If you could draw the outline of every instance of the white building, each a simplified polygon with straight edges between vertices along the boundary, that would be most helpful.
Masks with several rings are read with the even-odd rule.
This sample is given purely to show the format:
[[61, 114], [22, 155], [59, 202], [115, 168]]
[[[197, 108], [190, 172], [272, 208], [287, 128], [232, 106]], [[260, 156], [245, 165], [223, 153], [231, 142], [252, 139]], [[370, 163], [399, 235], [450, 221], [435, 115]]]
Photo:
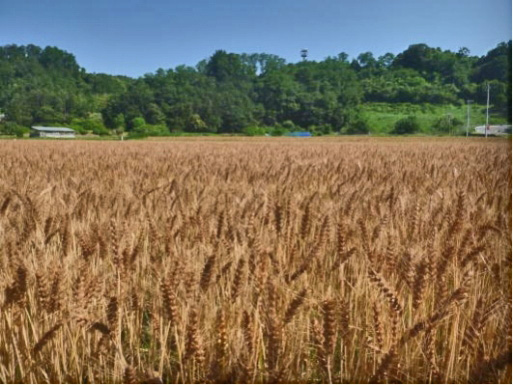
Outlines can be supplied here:
[[74, 130], [69, 128], [63, 127], [52, 127], [32, 126], [32, 131], [30, 135], [32, 137], [60, 138], [75, 138], [75, 134]]
[[[510, 125], [489, 125], [487, 131], [489, 136], [490, 135], [511, 135], [512, 131], [512, 126]], [[481, 125], [483, 126], [479, 126], [475, 127], [475, 132], [479, 134], [485, 135], [485, 125]]]

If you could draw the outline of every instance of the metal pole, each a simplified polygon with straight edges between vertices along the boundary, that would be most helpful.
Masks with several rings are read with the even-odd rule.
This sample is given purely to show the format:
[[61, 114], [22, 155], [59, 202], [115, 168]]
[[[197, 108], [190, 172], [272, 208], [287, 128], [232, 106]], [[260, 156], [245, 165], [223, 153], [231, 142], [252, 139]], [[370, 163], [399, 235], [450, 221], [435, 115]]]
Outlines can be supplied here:
[[466, 132], [466, 136], [467, 138], [469, 134], [470, 120], [470, 100], [467, 100], [467, 123]]
[[487, 83], [487, 105], [486, 116], [485, 135], [486, 139], [488, 135], [489, 121], [489, 107], [490, 89], [490, 85], [491, 84]]

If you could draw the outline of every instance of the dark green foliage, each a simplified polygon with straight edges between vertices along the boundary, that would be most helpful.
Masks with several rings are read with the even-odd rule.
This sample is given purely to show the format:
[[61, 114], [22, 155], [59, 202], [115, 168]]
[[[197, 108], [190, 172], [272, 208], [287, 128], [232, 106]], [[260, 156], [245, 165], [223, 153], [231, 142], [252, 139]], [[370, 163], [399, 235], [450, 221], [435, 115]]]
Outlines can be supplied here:
[[332, 131], [332, 126], [328, 124], [322, 124], [318, 126], [311, 130], [314, 134], [321, 135], [327, 135], [331, 133]]
[[436, 131], [443, 133], [455, 133], [456, 131], [457, 130], [463, 126], [463, 122], [460, 120], [449, 114], [446, 115], [441, 117], [435, 122], [434, 127]]
[[273, 128], [270, 133], [272, 137], [273, 136], [281, 136], [285, 135], [288, 131], [286, 128], [279, 126], [277, 126]]
[[167, 128], [165, 124], [151, 124], [147, 123], [143, 117], [137, 117], [132, 120], [131, 125], [132, 128], [130, 133], [130, 137], [164, 136], [169, 134], [169, 130]]
[[360, 135], [367, 134], [371, 131], [370, 128], [368, 121], [361, 117], [358, 117], [349, 123], [348, 127], [345, 133], [351, 135]]
[[251, 65], [245, 64], [239, 55], [232, 53], [228, 53], [222, 50], [217, 50], [207, 63], [205, 69], [205, 75], [213, 77], [220, 82], [242, 82], [249, 79], [254, 74], [254, 70]]
[[506, 43], [501, 43], [495, 48], [488, 52], [487, 55], [479, 59], [476, 63], [472, 78], [476, 83], [480, 83], [486, 80], [495, 80], [504, 81], [511, 78], [511, 61], [512, 43], [511, 40]]
[[[492, 98], [492, 112], [511, 119], [511, 41], [500, 44], [481, 58], [472, 56], [464, 46], [457, 52], [446, 51], [416, 43], [395, 57], [391, 52], [376, 58], [371, 52], [364, 52], [351, 61], [345, 52], [318, 62], [308, 61], [287, 64], [284, 59], [268, 54], [236, 54], [219, 50], [195, 67], [181, 66], [169, 70], [160, 69], [137, 79], [103, 74], [89, 74], [77, 64], [73, 55], [54, 47], [21, 46], [11, 45], [0, 47], [0, 110], [5, 113], [7, 121], [26, 127], [36, 124], [56, 124], [74, 127], [79, 133], [108, 134], [111, 130], [119, 135], [124, 131], [139, 135], [166, 135], [183, 132], [198, 133], [244, 133], [258, 135], [267, 132], [277, 135], [296, 130], [309, 130], [317, 136], [336, 132], [366, 135], [370, 130], [370, 123], [355, 115], [363, 103], [408, 103], [419, 106], [463, 105], [468, 98], [481, 105], [486, 101], [486, 83], [490, 82]], [[451, 133], [457, 124], [441, 119], [434, 129]], [[263, 131], [255, 127], [275, 127]]]
[[243, 133], [244, 134], [248, 136], [262, 136], [266, 134], [266, 133], [271, 130], [264, 127], [256, 126], [249, 126], [244, 128]]
[[8, 120], [26, 126], [55, 123], [65, 125], [69, 125], [74, 118], [86, 118], [90, 112], [99, 112], [110, 96], [124, 91], [131, 79], [99, 74], [88, 74], [78, 66], [73, 55], [54, 47], [47, 47], [43, 49], [33, 45], [24, 46], [9, 45], [0, 47], [0, 109], [5, 113]]
[[137, 132], [143, 130], [146, 125], [146, 121], [141, 117], [137, 117], [133, 119], [132, 120], [132, 127], [133, 131]]
[[420, 131], [420, 124], [415, 116], [409, 116], [407, 117], [402, 119], [396, 122], [394, 129], [391, 133], [401, 135], [406, 134], [411, 134], [416, 133]]
[[18, 137], [23, 137], [24, 133], [29, 132], [29, 129], [18, 124], [14, 122], [2, 122], [4, 123], [0, 123], [0, 135], [14, 135]]
[[97, 113], [91, 113], [85, 118], [73, 118], [68, 126], [74, 129], [78, 133], [83, 135], [84, 134], [92, 133], [92, 134], [104, 136], [110, 134], [109, 130], [104, 126], [101, 114]]
[[287, 120], [282, 123], [281, 122], [281, 127], [288, 131], [293, 131], [297, 128], [291, 120]]

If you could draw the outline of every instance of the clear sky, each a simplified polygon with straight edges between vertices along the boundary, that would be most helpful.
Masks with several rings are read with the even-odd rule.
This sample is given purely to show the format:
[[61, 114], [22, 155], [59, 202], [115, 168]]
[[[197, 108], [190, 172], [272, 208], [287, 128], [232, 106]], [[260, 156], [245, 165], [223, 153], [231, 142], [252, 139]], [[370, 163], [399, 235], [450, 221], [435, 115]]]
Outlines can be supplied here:
[[474, 55], [483, 55], [502, 41], [511, 40], [511, 0], [179, 0], [0, 0], [0, 45], [19, 44], [53, 45], [74, 54], [79, 64], [88, 71], [137, 76], [163, 68], [170, 68], [181, 64], [194, 65], [199, 61], [210, 56], [218, 49], [239, 53], [265, 52], [275, 54], [291, 62], [300, 60], [299, 52], [303, 47], [309, 50], [310, 60], [321, 60], [345, 51], [352, 58], [365, 51], [372, 51], [376, 57], [387, 52], [398, 53], [404, 50], [411, 44], [422, 43], [455, 51], [464, 46]]

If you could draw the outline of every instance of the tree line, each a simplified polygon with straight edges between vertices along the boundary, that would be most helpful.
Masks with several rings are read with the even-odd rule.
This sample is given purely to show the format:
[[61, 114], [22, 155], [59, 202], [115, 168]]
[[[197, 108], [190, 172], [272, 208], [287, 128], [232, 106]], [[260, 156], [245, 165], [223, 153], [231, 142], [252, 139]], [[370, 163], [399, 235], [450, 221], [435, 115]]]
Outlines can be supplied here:
[[476, 103], [486, 103], [486, 83], [490, 83], [493, 93], [493, 109], [511, 121], [511, 63], [512, 41], [499, 44], [482, 57], [472, 56], [466, 47], [454, 52], [421, 44], [412, 45], [397, 55], [390, 53], [377, 57], [368, 51], [351, 60], [345, 52], [319, 61], [307, 60], [288, 64], [283, 58], [269, 54], [235, 54], [220, 50], [193, 67], [184, 65], [171, 69], [161, 69], [138, 78], [89, 73], [79, 66], [73, 55], [55, 47], [48, 47], [7, 45], [0, 48], [0, 112], [4, 114], [0, 127], [3, 133], [13, 133], [35, 124], [69, 125], [82, 133], [91, 132], [102, 135], [114, 131], [127, 131], [134, 135], [163, 135], [178, 131], [193, 132], [260, 134], [266, 132], [277, 134], [292, 130], [308, 130], [318, 133], [340, 132], [345, 133], [365, 132], [368, 128], [359, 111], [363, 103], [382, 102], [386, 103], [443, 104], [461, 105], [471, 98]]

